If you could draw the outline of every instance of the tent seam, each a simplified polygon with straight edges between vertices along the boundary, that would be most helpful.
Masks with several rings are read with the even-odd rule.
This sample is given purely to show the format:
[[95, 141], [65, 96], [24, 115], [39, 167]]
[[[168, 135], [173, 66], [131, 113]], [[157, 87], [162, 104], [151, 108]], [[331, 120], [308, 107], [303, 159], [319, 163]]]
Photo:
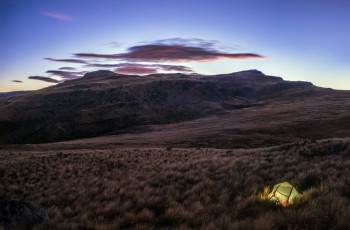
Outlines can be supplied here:
[[288, 194], [287, 204], [289, 204], [289, 199], [292, 192], [294, 188], [293, 186], [292, 188], [289, 195]]

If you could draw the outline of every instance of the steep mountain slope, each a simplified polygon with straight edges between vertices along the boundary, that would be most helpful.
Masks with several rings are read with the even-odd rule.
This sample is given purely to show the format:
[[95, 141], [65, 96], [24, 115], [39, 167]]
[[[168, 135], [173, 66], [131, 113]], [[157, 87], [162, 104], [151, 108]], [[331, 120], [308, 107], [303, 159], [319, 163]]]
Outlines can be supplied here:
[[[251, 70], [229, 74], [210, 76], [204, 76], [177, 74], [160, 74], [141, 76], [122, 75], [107, 71], [100, 71], [89, 73], [79, 79], [69, 81], [50, 87], [20, 95], [0, 99], [0, 143], [33, 143], [48, 142], [98, 136], [109, 134], [136, 133], [148, 132], [154, 130], [157, 124], [172, 124], [187, 121], [186, 125], [190, 127], [200, 118], [215, 119], [201, 126], [207, 133], [229, 124], [239, 124], [229, 130], [245, 132], [249, 126], [258, 126], [245, 134], [253, 136], [258, 132], [277, 133], [288, 125], [287, 136], [304, 135], [309, 135], [311, 126], [307, 128], [307, 122], [300, 127], [301, 117], [305, 117], [312, 127], [319, 127], [331, 118], [333, 128], [337, 130], [337, 134], [329, 130], [323, 131], [320, 137], [343, 135], [349, 135], [350, 92], [318, 88], [307, 82], [289, 82], [277, 77], [267, 76], [256, 70]], [[264, 118], [268, 126], [264, 132]], [[340, 102], [341, 106], [331, 106], [336, 103]], [[174, 132], [182, 129], [175, 127]], [[251, 116], [251, 121], [244, 119]], [[187, 135], [191, 135], [191, 131], [187, 131]]]

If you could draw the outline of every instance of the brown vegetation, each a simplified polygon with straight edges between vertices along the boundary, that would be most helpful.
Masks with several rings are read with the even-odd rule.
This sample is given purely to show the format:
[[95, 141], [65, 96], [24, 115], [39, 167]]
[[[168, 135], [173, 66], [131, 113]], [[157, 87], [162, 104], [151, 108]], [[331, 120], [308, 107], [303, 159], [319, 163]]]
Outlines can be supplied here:
[[[18, 200], [44, 206], [50, 219], [36, 229], [350, 229], [350, 139], [334, 139], [327, 141], [302, 142], [269, 148], [244, 150], [240, 149], [178, 148], [130, 148], [111, 145], [103, 149], [95, 148], [82, 149], [77, 145], [69, 150], [65, 149], [48, 150], [46, 145], [38, 145], [30, 148], [25, 146], [12, 146], [4, 147], [0, 151], [0, 202], [6, 200]], [[299, 204], [285, 208], [273, 205], [265, 199], [268, 192], [267, 185], [271, 189], [274, 183], [289, 181], [303, 194], [303, 199]]]

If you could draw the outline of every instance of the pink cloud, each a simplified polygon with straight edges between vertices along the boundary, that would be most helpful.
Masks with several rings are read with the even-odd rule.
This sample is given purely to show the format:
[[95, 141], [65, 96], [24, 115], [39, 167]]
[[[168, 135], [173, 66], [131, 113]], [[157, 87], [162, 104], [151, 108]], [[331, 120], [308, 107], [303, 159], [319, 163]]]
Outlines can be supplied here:
[[117, 65], [120, 68], [115, 69], [115, 72], [123, 74], [142, 74], [140, 75], [147, 74], [152, 74], [159, 73], [159, 71], [171, 71], [186, 72], [193, 73], [193, 70], [188, 67], [179, 65], [171, 65], [153, 64], [149, 65], [133, 63], [121, 63]]
[[140, 75], [147, 74], [153, 74], [157, 73], [157, 69], [153, 68], [143, 67], [121, 67], [116, 69], [115, 72], [122, 74], [142, 74]]
[[73, 21], [73, 18], [67, 15], [54, 12], [49, 12], [45, 11], [47, 12], [42, 12], [43, 15], [53, 18], [60, 20], [67, 21]]
[[182, 65], [174, 65], [154, 64], [145, 64], [131, 63], [127, 63], [107, 64], [91, 63], [85, 66], [88, 67], [94, 67], [111, 68], [115, 67], [122, 68], [120, 67], [129, 68], [133, 68], [131, 67], [140, 68], [152, 68], [157, 69], [163, 71], [171, 71], [188, 72], [192, 72], [194, 71], [190, 68]]

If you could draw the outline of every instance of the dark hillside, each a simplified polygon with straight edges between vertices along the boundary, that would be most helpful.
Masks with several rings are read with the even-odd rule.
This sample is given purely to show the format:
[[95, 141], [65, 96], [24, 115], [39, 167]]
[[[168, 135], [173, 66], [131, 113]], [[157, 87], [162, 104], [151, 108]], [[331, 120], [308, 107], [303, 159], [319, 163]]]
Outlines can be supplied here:
[[[350, 109], [349, 101], [350, 93], [346, 91], [337, 91], [318, 88], [307, 82], [289, 82], [277, 77], [267, 76], [259, 71], [253, 70], [228, 74], [209, 76], [202, 76], [178, 74], [157, 74], [145, 76], [122, 75], [107, 71], [100, 71], [89, 73], [79, 79], [69, 81], [50, 87], [20, 95], [0, 99], [0, 143], [34, 143], [51, 142], [113, 134], [127, 133], [131, 128], [136, 132], [144, 132], [152, 129], [151, 125], [172, 124], [185, 121], [194, 121], [200, 118], [223, 116], [225, 121], [232, 123], [253, 115], [260, 117], [254, 124], [261, 128], [246, 130], [250, 123], [245, 122], [234, 130], [245, 133], [254, 134], [276, 134], [278, 127], [283, 124], [282, 132], [290, 132], [290, 136], [302, 132], [303, 120], [299, 120], [295, 117], [303, 113], [314, 116], [312, 112], [323, 117], [320, 121], [318, 117], [311, 118], [311, 127], [316, 127], [320, 124], [324, 124], [324, 119], [339, 132], [343, 130], [347, 135], [349, 130], [348, 116]], [[291, 117], [284, 116], [279, 124], [274, 124], [265, 128], [266, 123], [257, 123], [260, 118], [275, 120], [274, 116], [279, 116], [280, 109], [287, 114], [289, 109]], [[338, 136], [327, 130], [322, 130], [321, 138]], [[342, 107], [333, 106], [328, 101], [337, 98]], [[227, 121], [227, 115], [233, 113], [241, 117], [232, 117], [231, 121]], [[301, 105], [303, 109], [295, 114], [293, 108], [298, 109]], [[309, 135], [310, 130], [302, 135]], [[323, 109], [331, 106], [331, 110]], [[289, 128], [285, 129], [285, 122]], [[269, 143], [259, 143], [264, 145]]]

